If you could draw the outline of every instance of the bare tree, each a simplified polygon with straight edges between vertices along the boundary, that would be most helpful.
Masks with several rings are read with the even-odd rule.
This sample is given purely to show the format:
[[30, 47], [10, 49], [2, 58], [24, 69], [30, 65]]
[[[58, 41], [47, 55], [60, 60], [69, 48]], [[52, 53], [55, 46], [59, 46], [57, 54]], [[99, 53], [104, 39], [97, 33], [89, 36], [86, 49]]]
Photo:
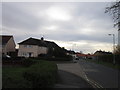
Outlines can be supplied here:
[[120, 0], [115, 1], [117, 2], [110, 3], [112, 4], [108, 7], [106, 7], [105, 12], [105, 13], [109, 13], [112, 17], [115, 23], [114, 26], [118, 26], [118, 30], [120, 30]]
[[120, 46], [116, 46], [115, 53], [116, 54], [120, 55]]
[[111, 6], [107, 7], [106, 6], [105, 13], [109, 13], [112, 17], [115, 23], [114, 22], [114, 27], [117, 26], [118, 28], [118, 46], [116, 48], [115, 53], [120, 54], [120, 0], [116, 0], [118, 1], [111, 3]]

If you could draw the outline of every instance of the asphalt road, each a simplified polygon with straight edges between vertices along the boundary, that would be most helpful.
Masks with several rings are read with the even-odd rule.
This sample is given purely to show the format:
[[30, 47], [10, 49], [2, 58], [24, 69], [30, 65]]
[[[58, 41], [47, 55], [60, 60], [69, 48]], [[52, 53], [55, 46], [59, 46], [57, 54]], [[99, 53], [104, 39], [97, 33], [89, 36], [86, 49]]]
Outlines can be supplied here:
[[2, 89], [2, 64], [0, 60], [0, 89]]
[[119, 78], [120, 80], [119, 76], [120, 74], [117, 74], [120, 72], [118, 70], [106, 67], [102, 65], [97, 64], [82, 60], [79, 60], [78, 62], [84, 73], [86, 77], [86, 79], [100, 88], [119, 88], [120, 89], [119, 83], [120, 85], [119, 80], [120, 82]]

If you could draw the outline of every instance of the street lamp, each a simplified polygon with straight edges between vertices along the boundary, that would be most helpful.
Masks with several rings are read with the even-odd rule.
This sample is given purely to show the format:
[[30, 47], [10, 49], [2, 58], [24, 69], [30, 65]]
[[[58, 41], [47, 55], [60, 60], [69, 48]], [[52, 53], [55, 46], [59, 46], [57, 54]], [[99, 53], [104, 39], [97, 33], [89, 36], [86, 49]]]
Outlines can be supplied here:
[[113, 64], [117, 63], [115, 61], [115, 53], [114, 55], [115, 47], [115, 34], [108, 34], [109, 36], [113, 36]]

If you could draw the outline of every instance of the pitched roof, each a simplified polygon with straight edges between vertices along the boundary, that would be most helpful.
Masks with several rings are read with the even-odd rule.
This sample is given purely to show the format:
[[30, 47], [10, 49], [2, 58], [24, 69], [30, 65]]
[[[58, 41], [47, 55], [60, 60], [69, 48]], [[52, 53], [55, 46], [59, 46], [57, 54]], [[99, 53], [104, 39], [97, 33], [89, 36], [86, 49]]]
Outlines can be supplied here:
[[104, 54], [105, 55], [109, 55], [113, 53], [109, 52], [101, 51], [97, 51], [93, 54], [96, 55], [103, 55]]
[[10, 35], [0, 35], [0, 38], [2, 38], [2, 45], [5, 45], [10, 39], [10, 38], [14, 37]]
[[17, 44], [22, 45], [35, 45], [47, 47], [59, 47], [56, 43], [48, 41], [38, 39], [32, 38], [28, 38], [28, 39], [23, 41]]

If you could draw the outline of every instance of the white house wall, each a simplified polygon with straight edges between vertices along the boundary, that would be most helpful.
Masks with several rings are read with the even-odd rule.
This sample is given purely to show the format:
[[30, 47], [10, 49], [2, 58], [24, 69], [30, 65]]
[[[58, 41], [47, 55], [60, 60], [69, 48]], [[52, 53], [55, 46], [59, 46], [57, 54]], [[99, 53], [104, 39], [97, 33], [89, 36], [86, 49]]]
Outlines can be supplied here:
[[39, 47], [38, 52], [38, 54], [47, 54], [48, 50], [47, 47]]
[[14, 41], [13, 38], [10, 38], [10, 39], [6, 45], [7, 52], [14, 51], [15, 51], [15, 46], [16, 46]]
[[13, 37], [11, 38], [10, 39], [7, 43], [7, 44], [2, 46], [2, 52], [5, 54], [7, 54], [7, 52], [15, 52], [15, 43], [13, 39]]
[[32, 47], [25, 47], [25, 45], [19, 45], [18, 57], [19, 56], [29, 57], [28, 54], [28, 53], [32, 53], [31, 57], [37, 57], [38, 55], [38, 51], [37, 53], [38, 49], [38, 46], [32, 45], [30, 46]]
[[19, 45], [18, 57], [19, 56], [29, 57], [29, 53], [33, 53], [31, 55], [31, 57], [38, 57], [39, 54], [47, 54], [47, 48], [45, 47], [40, 47], [36, 45]]

